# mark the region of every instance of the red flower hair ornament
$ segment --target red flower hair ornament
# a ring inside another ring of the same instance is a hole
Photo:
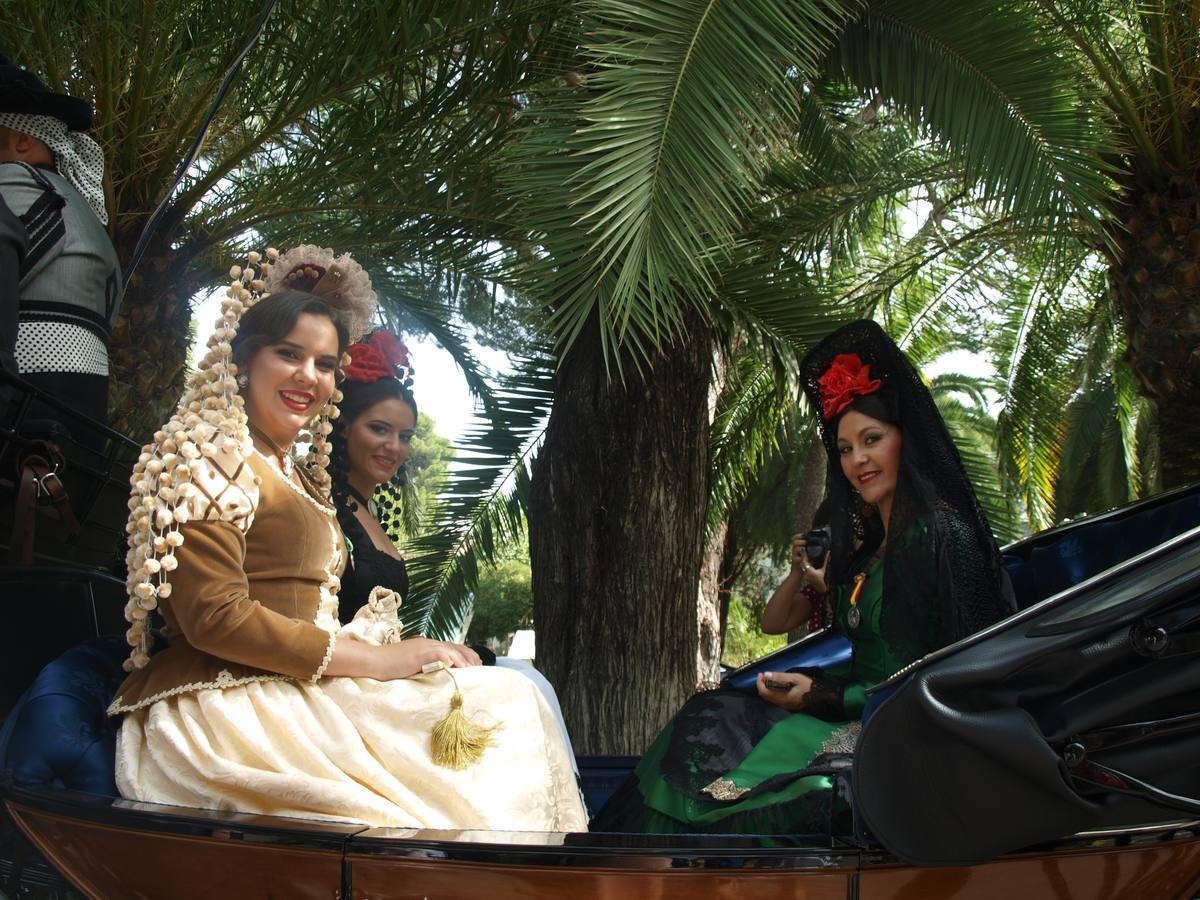
[[[370,383],[388,377],[398,378],[405,386],[412,386],[412,370],[410,353],[404,343],[390,331],[380,329],[371,334],[367,340],[351,345],[347,351],[351,361],[343,368],[347,381]]]
[[[830,420],[841,412],[858,397],[871,394],[879,390],[882,385],[882,380],[870,378],[870,367],[862,362],[861,358],[856,354],[838,354],[833,360],[830,366],[818,380],[821,393],[822,415],[826,421]]]

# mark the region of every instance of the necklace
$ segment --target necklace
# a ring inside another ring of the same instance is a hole
[[[862,621],[862,612],[858,606],[868,574],[874,565],[881,557],[883,550],[882,544],[868,560],[863,570],[854,576],[854,585],[849,598],[849,607],[846,617],[847,626],[852,630],[858,628]]]
[[[847,612],[847,624],[849,628],[856,629],[860,626],[862,619],[862,615],[858,605],[859,600],[867,577],[866,571],[855,574],[855,584],[849,599],[849,609]]]
[[[347,488],[348,492],[353,499],[366,508],[372,517],[378,519],[378,514],[377,507],[373,499],[367,499],[355,488],[351,485],[347,484]]]
[[[285,478],[291,479],[294,467],[294,462],[287,450],[277,444],[260,429],[252,423],[248,423],[249,430],[253,435],[267,445],[274,455]]]

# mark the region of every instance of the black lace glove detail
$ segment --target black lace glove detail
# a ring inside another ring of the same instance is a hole
[[[848,679],[831,674],[818,667],[803,667],[789,670],[806,675],[812,682],[810,689],[804,697],[804,703],[800,711],[826,721],[836,722],[846,720],[844,701],[844,691],[849,683]]]

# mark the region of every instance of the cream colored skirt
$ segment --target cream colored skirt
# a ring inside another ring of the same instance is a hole
[[[431,728],[447,714],[454,686],[444,672],[386,683],[364,678],[325,678],[317,684],[274,680],[178,695],[125,715],[118,737],[115,780],[123,797],[141,801],[264,814],[360,822],[377,826],[530,831],[584,831],[588,825],[568,754],[553,716],[533,682],[516,672],[490,667],[454,669],[468,717],[483,725],[500,724],[481,760],[461,771],[435,766],[430,759]]]

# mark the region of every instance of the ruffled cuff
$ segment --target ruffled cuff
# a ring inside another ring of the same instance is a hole
[[[310,683],[316,683],[322,678],[333,656],[338,636],[338,632],[331,632],[329,636],[327,647],[324,655],[320,664],[310,679]]]

